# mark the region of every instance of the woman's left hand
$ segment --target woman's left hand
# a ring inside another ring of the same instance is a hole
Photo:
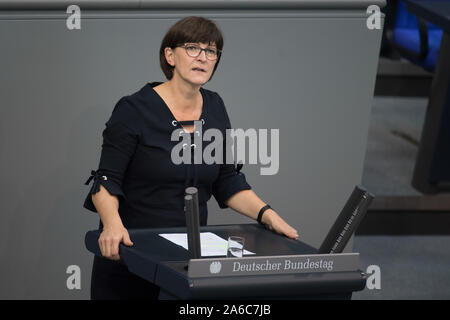
[[[280,234],[282,234],[292,239],[297,240],[299,236],[297,230],[292,227],[287,223],[272,209],[267,209],[262,218],[262,222],[267,225],[269,229],[274,231]]]

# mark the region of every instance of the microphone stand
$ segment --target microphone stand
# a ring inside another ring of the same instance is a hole
[[[186,194],[184,198],[185,202],[185,213],[187,229],[188,248],[189,254],[189,259],[197,259],[201,258],[200,232],[199,219],[198,189],[194,187],[189,187],[184,190]]]

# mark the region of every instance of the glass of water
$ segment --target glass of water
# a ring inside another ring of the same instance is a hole
[[[243,237],[235,236],[230,236],[228,239],[227,257],[243,257],[244,245],[245,240]]]

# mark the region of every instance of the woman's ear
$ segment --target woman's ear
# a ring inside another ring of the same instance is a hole
[[[173,67],[175,66],[174,56],[174,52],[173,51],[170,47],[166,47],[164,50],[166,60],[169,65]]]

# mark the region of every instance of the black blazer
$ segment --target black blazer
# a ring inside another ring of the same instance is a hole
[[[171,136],[174,130],[182,128],[165,103],[153,88],[161,83],[155,82],[147,84],[134,94],[123,97],[118,101],[104,130],[100,162],[98,170],[92,172],[86,184],[93,180],[93,184],[84,202],[84,207],[96,213],[96,209],[92,202],[91,195],[99,191],[102,184],[113,195],[119,198],[119,213],[125,228],[170,227],[185,225],[184,206],[184,189],[189,186],[196,186],[199,190],[200,224],[207,225],[207,202],[213,194],[221,208],[226,208],[225,202],[234,194],[242,190],[251,189],[244,176],[234,164],[204,164],[174,164],[171,159],[171,151],[180,141],[171,141]],[[232,127],[223,102],[216,92],[200,88],[203,99],[203,109],[200,119],[202,126],[202,131],[212,128],[219,129],[225,139],[226,134],[225,130]],[[212,141],[202,141],[202,150],[209,145]],[[194,142],[194,133],[190,135]],[[226,153],[224,141],[224,157]]]

